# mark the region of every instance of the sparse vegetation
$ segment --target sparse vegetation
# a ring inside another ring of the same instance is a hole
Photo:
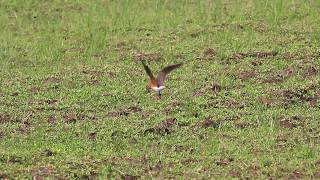
[[[34,1],[11,0],[1,1],[0,16],[0,179],[45,177],[52,178],[108,179],[193,178],[247,178],[251,179],[282,178],[315,179],[320,178],[320,131],[319,127],[320,107],[320,67],[320,21],[319,16],[320,2],[312,0],[284,1],[280,0],[262,1],[183,0],[173,1],[156,0],[152,1],[111,0],[95,1]],[[184,62],[183,66],[169,76],[161,101],[156,101],[152,95],[145,92],[147,78],[139,60],[145,60],[156,71],[169,64]]]

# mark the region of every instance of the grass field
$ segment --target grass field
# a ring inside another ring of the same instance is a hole
[[[56,179],[170,179],[229,179],[233,178],[250,179],[313,179],[320,178],[320,67],[320,17],[320,2],[315,0],[224,1],[220,0],[168,0],[140,1],[124,0],[64,1],[60,0],[44,1],[0,0],[0,179],[39,179],[43,178]],[[154,94],[144,91],[148,79],[139,60],[145,60],[155,73],[167,65],[182,62],[183,66],[170,74],[160,100],[156,100]]]

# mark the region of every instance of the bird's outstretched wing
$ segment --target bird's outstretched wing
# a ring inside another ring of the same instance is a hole
[[[141,61],[147,74],[150,78],[151,80],[155,79],[153,75],[151,70],[150,69],[144,62],[145,61]]]
[[[178,64],[170,65],[166,67],[160,71],[157,77],[157,81],[160,86],[162,86],[163,85],[167,74],[174,70],[175,69],[181,66],[183,64],[181,63]]]

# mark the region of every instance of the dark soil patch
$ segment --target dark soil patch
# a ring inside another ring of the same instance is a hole
[[[178,124],[175,118],[169,118],[171,119],[167,119],[162,121],[157,125],[156,126],[145,130],[144,133],[153,133],[161,135],[166,135],[171,133],[174,132],[175,128],[179,125]]]
[[[224,101],[224,105],[228,108],[242,108],[245,106],[243,105],[236,100],[234,99],[231,99],[227,100],[225,103]]]
[[[292,54],[294,53],[285,52],[287,53],[283,53],[279,55],[282,58],[286,60],[291,60],[289,61],[296,60],[302,60],[304,64],[305,63],[308,63],[313,61],[319,59],[320,55],[320,53],[319,52],[315,52],[307,54],[304,52],[296,53]]]
[[[242,80],[246,80],[252,78],[256,76],[256,73],[253,71],[243,71],[245,72],[240,72],[237,77]]]
[[[48,167],[39,167],[41,168],[33,169],[32,168],[31,173],[33,177],[32,179],[44,179],[44,177],[56,177],[54,176],[58,173],[53,169]]]
[[[291,117],[285,118],[281,118],[278,123],[279,123],[279,126],[283,128],[287,128],[290,129],[295,128],[300,126],[304,126],[304,121],[302,117],[298,116],[293,116]]]
[[[89,139],[90,140],[95,141],[96,140],[97,132],[93,132],[89,133],[88,137]]]
[[[260,171],[260,167],[256,165],[253,165],[248,167],[248,171],[252,176],[256,177],[260,176],[261,172]]]
[[[237,171],[230,171],[229,174],[229,176],[236,178],[240,178],[241,180],[241,173]]]
[[[203,56],[207,58],[208,58],[212,57],[216,55],[216,50],[213,48],[208,48],[203,51]]]
[[[259,102],[264,105],[269,106],[270,106],[276,103],[277,101],[274,99],[266,97],[261,97],[260,99],[259,97]]]
[[[8,174],[2,173],[0,175],[0,179],[5,180],[12,179],[14,178],[11,178]]]
[[[46,103],[49,105],[55,105],[59,103],[60,102],[56,99],[50,99],[46,100]]]
[[[287,78],[292,76],[292,74],[293,76],[295,72],[294,71],[292,68],[287,68],[283,69],[283,70],[279,72],[279,75],[284,78]]]
[[[76,114],[71,113],[69,114],[65,114],[63,117],[64,122],[67,123],[75,123],[77,120]]]
[[[140,179],[140,176],[131,175],[125,174],[127,175],[123,175],[120,177],[124,180],[135,180]]]
[[[52,125],[56,123],[57,119],[56,116],[52,115],[50,117],[49,115],[47,122]]]
[[[143,60],[152,61],[158,61],[162,59],[162,57],[160,53],[139,53],[134,55],[134,60],[139,61]]]
[[[228,158],[226,159],[220,159],[216,161],[216,164],[220,166],[226,166],[228,165],[233,161],[235,160],[232,158]]]
[[[304,175],[302,172],[298,171],[294,171],[288,175],[288,179],[301,179],[305,176]]]
[[[293,69],[291,68],[286,68],[282,70],[274,75],[272,75],[268,77],[267,78],[260,81],[262,83],[272,83],[270,84],[274,83],[274,84],[283,82],[286,79],[290,77],[295,73]]]
[[[51,76],[47,77],[45,80],[44,78],[44,83],[50,84],[51,83],[60,83],[62,80],[59,78],[54,76]]]
[[[14,123],[18,122],[17,118],[9,114],[5,113],[1,114],[0,115],[0,124],[10,123]]]
[[[201,127],[206,128],[212,127],[213,128],[219,128],[222,122],[223,121],[214,121],[210,118],[208,118],[206,119],[200,123]]]
[[[33,94],[38,94],[40,92],[40,88],[38,87],[31,87],[29,90],[30,93]]]
[[[267,58],[276,56],[278,53],[273,51],[269,52],[265,52],[261,51],[263,52],[245,52],[247,53],[240,52],[242,53],[237,53],[231,56],[229,59],[234,59],[238,60],[243,59],[248,57],[259,58]]]
[[[213,83],[211,87],[211,89],[214,94],[219,93],[222,89],[221,85],[220,85],[217,83]]]
[[[305,69],[304,74],[304,78],[312,77],[317,75],[318,74],[318,70],[314,65],[310,65],[309,67]]]
[[[115,111],[109,112],[108,115],[109,117],[113,117],[128,116],[135,113],[143,113],[142,109],[138,107],[133,106],[131,107],[130,107],[126,109],[122,109]]]
[[[316,105],[316,104],[320,98],[320,96],[318,93],[318,85],[312,85],[308,87],[304,87],[297,89],[289,89],[277,91],[276,91],[271,94],[275,97],[273,98],[276,99],[287,105],[291,104],[307,102],[311,104],[309,105]]]

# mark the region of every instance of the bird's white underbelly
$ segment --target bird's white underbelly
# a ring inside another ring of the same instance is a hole
[[[157,92],[159,92],[165,88],[165,86],[160,86],[158,87],[152,87],[153,90]]]

